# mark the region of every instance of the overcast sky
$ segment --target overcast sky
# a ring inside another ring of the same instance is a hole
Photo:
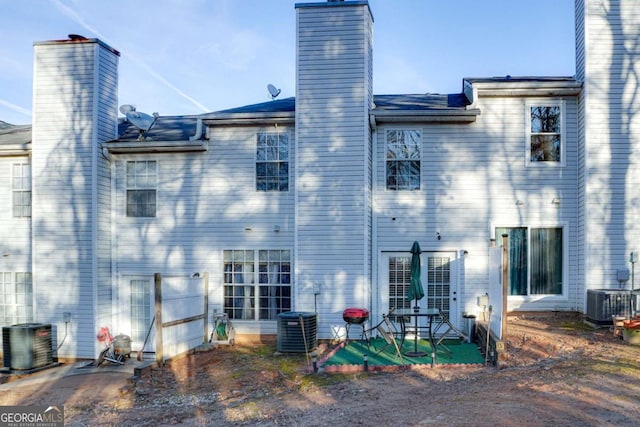
[[[68,38],[67,34],[79,34],[89,38],[99,38],[120,52],[119,104],[132,104],[145,113],[157,112],[161,115],[198,114],[270,100],[266,85],[270,83],[282,90],[280,98],[295,96],[295,5],[309,0],[23,0],[17,1],[1,0],[0,36],[3,41],[0,53],[0,120],[16,124],[31,123],[33,42]],[[374,19],[374,94],[419,93],[459,93],[463,77],[523,76],[571,76],[575,74],[574,35],[574,0],[369,0]]]

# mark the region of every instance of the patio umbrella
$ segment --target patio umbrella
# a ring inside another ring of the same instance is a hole
[[[409,289],[407,294],[407,298],[409,301],[416,300],[414,309],[418,310],[418,301],[424,297],[424,290],[420,278],[421,274],[420,255],[421,250],[418,242],[414,241],[411,251],[412,255],[411,264],[411,279]]]

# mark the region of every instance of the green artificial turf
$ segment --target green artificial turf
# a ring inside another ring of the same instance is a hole
[[[420,364],[432,364],[431,349],[428,340],[418,339],[418,350],[426,352],[427,356],[417,357],[409,357],[404,354],[414,350],[414,340],[406,339],[401,349],[402,362],[393,344],[388,344],[381,338],[373,338],[368,346],[365,341],[349,341],[346,346],[331,356],[323,365],[327,366],[344,365],[364,365],[364,357],[366,353],[369,366],[384,366]],[[465,343],[458,340],[444,340],[438,348],[436,355],[436,365],[457,364],[484,364],[484,359],[476,345],[471,343]],[[445,346],[449,351],[445,351]]]

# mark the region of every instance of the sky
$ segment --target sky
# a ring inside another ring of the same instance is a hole
[[[119,64],[119,105],[130,104],[145,113],[159,112],[160,116],[198,114],[269,101],[268,83],[282,90],[279,99],[295,96],[295,4],[310,0],[52,0],[0,0],[0,111],[0,120],[14,124],[31,124],[33,51],[33,42],[64,39],[71,33],[100,39],[121,53]],[[574,0],[368,0],[374,19],[374,94],[460,93],[464,77],[527,76],[573,76],[575,72]]]

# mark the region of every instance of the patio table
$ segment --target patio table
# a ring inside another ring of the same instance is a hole
[[[438,308],[416,309],[401,309],[395,310],[394,315],[399,321],[401,326],[401,349],[407,333],[407,323],[410,323],[412,316],[414,319],[414,350],[406,352],[405,355],[409,357],[422,357],[427,355],[427,353],[423,351],[419,351],[417,343],[418,339],[418,332],[420,329],[428,331],[428,339],[431,350],[431,366],[434,367],[436,362],[437,343],[434,337],[434,332],[433,328],[434,318],[441,316],[441,312]],[[418,322],[419,317],[428,317],[428,327],[419,327]],[[408,318],[410,322],[406,322]]]

